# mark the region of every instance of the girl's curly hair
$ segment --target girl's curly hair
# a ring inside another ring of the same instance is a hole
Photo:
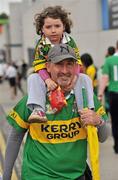
[[[70,33],[71,33],[71,30],[72,22],[69,18],[68,15],[70,15],[70,13],[63,9],[62,8],[61,6],[52,6],[48,7],[42,11],[42,12],[35,15],[34,20],[35,18],[36,32],[38,34],[42,34],[42,30],[44,23],[45,18],[49,17],[52,18],[56,19],[60,19],[65,27],[65,32]]]

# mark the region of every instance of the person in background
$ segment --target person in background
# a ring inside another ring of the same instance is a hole
[[[109,113],[109,96],[108,85],[105,89],[104,94],[104,100],[105,104],[104,104],[106,112]],[[106,58],[114,55],[115,53],[115,47],[113,46],[109,46],[107,50],[106,57]],[[103,70],[103,65],[102,68]]]
[[[17,76],[16,80],[17,86],[20,91],[22,94],[23,96],[25,93],[22,86],[22,81],[23,77],[20,71],[19,72],[19,68],[17,68]]]
[[[109,46],[107,50],[106,57],[106,58],[110,56],[115,55],[115,47],[113,46]]]
[[[95,110],[88,109],[83,109],[83,108],[78,111],[77,104],[74,93],[73,88],[67,89],[68,83],[69,85],[76,75],[76,71],[75,71],[78,60],[75,53],[71,47],[65,44],[58,44],[51,48],[48,54],[48,57],[46,65],[47,70],[51,78],[54,82],[60,86],[64,93],[64,97],[66,98],[67,102],[67,106],[63,107],[61,111],[55,114],[51,111],[51,105],[49,99],[48,90],[47,88],[46,95],[46,116],[48,120],[47,122],[37,123],[31,123],[28,121],[31,111],[26,105],[27,101],[27,96],[24,97],[14,108],[10,113],[7,118],[12,127],[9,138],[8,139],[5,158],[4,167],[3,180],[11,180],[12,171],[13,169],[14,163],[17,157],[21,143],[26,132],[28,132],[27,135],[24,148],[23,162],[21,174],[21,179],[25,179],[36,180],[46,180],[44,179],[53,180],[57,179],[60,180],[85,180],[85,175],[87,155],[87,135],[86,126],[89,125],[96,126],[98,131],[97,131],[100,142],[104,142],[107,138],[107,134],[106,121],[107,117],[103,107],[94,95]],[[87,75],[81,74],[81,81],[84,77]]]
[[[13,65],[15,68],[17,72],[16,79],[16,88],[19,89],[19,90],[22,94],[23,96],[25,93],[22,86],[22,80],[23,78],[21,68],[18,64],[17,66],[15,62],[14,61]]]
[[[88,75],[91,79],[93,84],[94,92],[97,96],[97,84],[98,86],[97,81],[97,69],[95,65],[94,64],[92,56],[88,53],[85,53],[81,55],[81,59],[83,66],[82,70],[83,72],[84,73]]]
[[[105,62],[103,65],[102,72],[103,75],[102,76],[99,84],[98,95],[99,100],[102,100],[105,92],[106,87],[108,86],[109,98],[109,106],[111,118],[112,132],[114,143],[113,147],[116,154],[118,154],[118,123],[117,116],[118,98],[118,56],[115,55],[115,50],[112,46],[112,53],[114,53],[106,57]]]
[[[21,72],[22,78],[26,80],[27,78],[27,74],[28,66],[26,62],[25,62],[23,58],[21,68]]]
[[[1,84],[4,78],[4,72],[3,63],[0,63],[0,82]]]
[[[15,98],[17,94],[17,86],[16,81],[17,75],[17,71],[13,64],[14,63],[8,63],[6,70],[5,75],[9,82],[9,84],[11,88],[11,99],[15,99]]]

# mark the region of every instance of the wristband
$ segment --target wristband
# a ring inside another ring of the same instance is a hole
[[[100,121],[98,125],[97,124],[97,128],[98,128],[104,124],[104,121],[100,119]]]

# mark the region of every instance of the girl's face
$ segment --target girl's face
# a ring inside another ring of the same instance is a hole
[[[64,26],[61,20],[59,19],[55,19],[48,17],[46,19],[45,17],[44,24],[42,30],[42,31],[46,37],[50,40],[52,44],[59,44],[61,40],[64,30]]]

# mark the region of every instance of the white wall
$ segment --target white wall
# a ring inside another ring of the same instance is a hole
[[[22,21],[22,8],[21,3],[17,3],[19,2],[15,3],[11,3],[10,6],[10,36],[11,52],[11,60],[17,63],[18,64],[20,64],[22,59],[23,59],[24,55],[23,56],[22,41],[22,28],[23,30]]]
[[[51,0],[40,0],[40,2],[38,2],[34,3],[34,7],[33,5],[27,12],[26,11],[23,19],[24,33],[24,49],[25,59],[28,59],[26,50],[28,46],[31,47],[31,46],[34,47],[34,42],[33,42],[35,31],[35,27],[32,26],[33,22],[34,15],[39,12],[41,12],[43,8],[50,6],[58,5],[62,5],[67,11],[71,12],[70,18],[72,19],[73,23],[72,35],[80,48],[80,53],[86,52],[86,51],[90,52],[93,51],[94,53],[95,49],[96,39],[98,36],[98,29],[100,32],[101,27],[101,23],[100,19],[101,12],[97,10],[101,9],[100,8],[100,3],[96,0],[57,0],[59,1]],[[92,46],[93,42],[95,44]],[[27,18],[30,17],[29,19]],[[90,44],[91,41],[91,46]],[[97,24],[96,22],[97,20]],[[94,45],[94,49],[93,47]]]
[[[37,37],[38,37],[35,32],[35,28],[33,24],[35,14],[42,11],[42,9],[49,6],[50,5],[54,6],[55,5],[61,5],[67,10],[72,13],[71,14],[70,18],[72,19],[73,23],[72,35],[76,41],[80,49],[80,54],[87,52],[91,54],[94,60],[96,65],[99,67],[104,61],[104,57],[106,53],[108,46],[115,45],[117,38],[118,34],[118,30],[104,31],[102,31],[101,7],[101,1],[99,0],[57,0],[59,1],[51,0],[37,0],[36,2],[29,5],[27,6],[29,7],[24,9],[26,10],[22,12],[22,21],[23,29],[22,33],[23,51],[24,58],[27,62],[28,60],[28,56],[27,49],[30,48],[34,48]],[[26,2],[25,0],[25,4],[26,6]],[[23,8],[23,3],[22,6]]]
[[[7,38],[6,34],[7,32],[5,31],[7,31],[6,27],[8,26],[4,25],[3,25],[2,29],[3,27],[3,29],[1,33],[0,34],[0,49],[5,49],[5,46],[7,42]]]

